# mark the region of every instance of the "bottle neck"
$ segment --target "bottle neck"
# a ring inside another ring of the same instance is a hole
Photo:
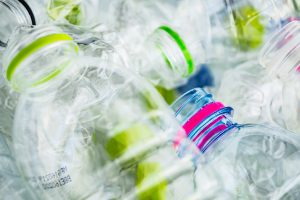
[[[232,121],[231,116],[233,109],[229,107],[225,107],[221,102],[215,102],[212,98],[212,96],[201,89],[196,88],[188,92],[181,97],[171,105],[172,109],[176,112],[176,117],[180,122],[186,132],[188,138],[196,144],[201,152],[203,153],[213,144],[219,140],[230,130],[237,125]]]
[[[195,68],[193,59],[192,54],[184,40],[175,30],[168,26],[162,26],[158,28],[157,28],[153,35],[152,40],[153,38],[153,43],[164,59],[166,65],[172,70],[176,72],[182,76],[182,77],[186,77],[190,75],[194,72]]]
[[[152,81],[156,85],[160,85],[169,89],[176,87],[181,84],[185,82],[186,78],[192,75],[197,69],[197,58],[204,54],[200,52],[203,48],[198,48],[197,53],[191,45],[174,29],[168,26],[160,26],[148,37],[138,54],[141,54],[137,57],[143,58],[144,65],[142,66],[138,63],[139,68],[138,71],[144,76]],[[198,57],[195,55],[200,55]],[[140,59],[138,62],[140,63]]]
[[[33,12],[29,5],[27,4],[25,0],[0,0],[0,15],[2,19],[0,23],[0,45],[4,47],[5,47],[9,37],[11,33],[17,26],[22,25],[36,25],[36,20]]]
[[[268,69],[273,76],[279,77],[284,79],[289,78],[289,79],[293,76],[299,73],[300,58],[299,60],[300,50],[300,22],[296,21],[293,21],[284,26],[282,29],[275,33],[271,36],[269,41],[265,44],[260,53],[260,57],[259,59],[262,66]]]

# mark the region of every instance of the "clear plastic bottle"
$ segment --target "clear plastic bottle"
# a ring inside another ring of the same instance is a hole
[[[44,8],[42,3],[40,0],[36,1],[21,0],[0,0],[0,15],[1,19],[0,26],[0,47],[5,47],[9,37],[16,27],[22,25],[34,25],[43,23],[46,19],[45,17],[46,9],[47,8],[43,9]]]
[[[70,9],[77,7],[80,9],[84,19],[88,21],[93,21],[99,23],[105,23],[108,27],[106,38],[113,42],[113,46],[124,59],[126,65],[141,75],[146,77],[154,84],[164,88],[171,89],[176,87],[185,83],[189,77],[197,72],[201,64],[205,62],[206,58],[206,50],[210,44],[210,27],[208,17],[206,13],[204,1],[194,0],[172,1],[174,0],[162,1],[157,0],[151,1],[140,1],[132,0],[126,1],[122,0],[110,1],[104,1],[89,0],[85,1],[75,0],[68,0],[62,2],[55,0],[50,1],[50,12],[48,7],[48,13],[53,12],[56,20],[63,19]],[[81,24],[91,25],[95,23],[83,23]]]
[[[237,118],[240,122],[263,122],[276,124],[295,132],[300,132],[299,120],[300,122],[299,107],[300,97],[298,93],[300,86],[300,82],[298,68],[299,61],[298,57],[299,53],[298,51],[300,22],[291,22],[285,26],[280,30],[272,35],[267,43],[263,47],[260,53],[259,61],[253,60],[225,73],[220,87],[218,91],[217,97],[225,103],[230,104],[237,108],[236,114]]]
[[[295,8],[285,0],[237,0],[214,0],[208,2],[208,10],[210,18],[212,30],[212,50],[209,54],[209,61],[216,74],[218,81],[226,69],[233,68],[245,61],[256,58],[261,47],[273,32],[279,29],[288,21],[295,20],[294,17],[298,17],[295,13]]]
[[[15,37],[15,41],[11,39],[6,50],[4,64],[5,75],[10,84],[22,93],[16,112],[13,135],[15,153],[18,166],[21,170],[23,177],[29,185],[38,195],[39,199],[120,199],[184,199],[196,189],[193,184],[194,166],[192,159],[198,152],[187,142],[177,146],[177,152],[189,155],[180,160],[174,150],[174,134],[182,131],[168,107],[154,89],[145,82],[134,75],[113,58],[113,48],[103,42],[102,49],[98,49],[102,56],[98,58],[92,57],[82,57],[77,45],[72,38],[57,27],[49,27],[43,30],[37,27],[31,30]],[[181,152],[181,148],[190,150]]]
[[[204,1],[192,0],[175,1],[171,0],[165,1],[154,0],[154,1],[119,0],[110,2],[102,13],[107,13],[109,27],[118,33],[116,46],[120,54],[127,58],[126,63],[133,69],[143,76],[147,76],[154,84],[170,89],[185,83],[188,77],[197,72],[201,64],[205,62],[206,58],[206,48],[208,48],[210,43],[210,27]]]
[[[276,127],[252,124],[238,124],[234,122],[231,116],[233,109],[213,100],[212,95],[201,89],[195,89],[188,92],[178,99],[172,106],[177,118],[185,130],[189,139],[195,143],[203,154],[203,158],[200,162],[197,170],[195,174],[196,178],[196,183],[204,187],[199,187],[198,194],[199,199],[299,199],[300,195],[299,191],[300,187],[300,169],[297,167],[300,163],[300,140],[299,136],[280,128]]]

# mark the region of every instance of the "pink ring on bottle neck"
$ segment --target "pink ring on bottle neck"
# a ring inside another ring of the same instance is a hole
[[[183,129],[185,130],[187,135],[189,135],[193,129],[199,125],[199,123],[200,123],[212,114],[221,109],[225,107],[224,106],[221,102],[212,102],[214,103],[210,103],[205,106],[196,113],[183,125]]]

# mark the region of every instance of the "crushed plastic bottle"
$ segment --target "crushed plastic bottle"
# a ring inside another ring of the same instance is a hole
[[[201,63],[204,63],[206,59],[206,50],[210,43],[210,27],[208,17],[206,13],[205,4],[203,1],[186,0],[180,1],[160,1],[156,0],[152,1],[119,0],[117,1],[112,1],[108,7],[107,15],[109,16],[110,28],[118,33],[115,46],[121,55],[126,58],[125,62],[135,71],[143,76],[147,76],[155,85],[159,85],[167,89],[171,89],[185,83],[190,76],[198,71]]]
[[[81,50],[71,37],[57,27],[50,27],[43,29],[37,28],[30,30],[30,35],[20,35],[9,43],[5,53],[4,68],[7,81],[16,89],[22,93],[17,108],[13,132],[14,150],[16,154],[17,165],[21,169],[23,177],[40,199],[116,199],[120,198],[127,199],[184,199],[196,189],[193,183],[195,166],[193,160],[198,151],[187,141],[176,147],[178,152],[186,155],[179,159],[174,149],[174,134],[182,131],[168,107],[152,87],[119,64],[117,60],[111,59],[112,49],[108,44],[103,43],[101,57],[83,57]],[[190,186],[182,188],[182,184]]]
[[[189,139],[195,143],[203,154],[203,159],[201,159],[196,172],[195,171],[196,183],[200,186],[195,199],[299,199],[300,195],[299,191],[300,187],[300,169],[294,166],[300,165],[300,140],[299,136],[280,128],[276,127],[254,124],[238,124],[233,121],[232,114],[233,109],[213,100],[212,95],[201,89],[195,89],[188,92],[178,99],[172,106],[178,120],[184,128]]]
[[[281,28],[287,22],[296,20],[298,15],[295,12],[295,8],[292,4],[285,0],[221,0],[215,0],[211,1],[208,1],[208,12],[210,17],[212,33],[211,35],[212,41],[212,46],[211,51],[208,55],[208,61],[216,77],[217,82],[217,86],[219,86],[219,81],[226,70],[231,69],[249,60],[256,59],[262,46],[268,39],[272,33]]]
[[[259,61],[253,60],[225,73],[220,87],[217,94],[218,98],[225,102],[226,104],[230,104],[237,108],[236,115],[238,120],[242,122],[252,122],[256,123],[260,122],[276,124],[295,132],[300,132],[299,97],[300,82],[298,68],[299,63],[297,46],[299,42],[299,38],[300,22],[291,22],[274,34],[261,50]]]

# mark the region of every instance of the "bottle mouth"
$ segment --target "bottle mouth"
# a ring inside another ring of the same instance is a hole
[[[262,66],[270,69],[272,73],[280,77],[284,77],[289,76],[290,72],[295,72],[299,66],[300,62],[299,58],[297,58],[300,52],[300,23],[296,20],[285,25],[284,27],[273,34],[263,47],[260,52],[259,61]]]
[[[29,16],[30,16],[31,22],[32,25],[36,25],[36,20],[33,12],[29,5],[25,2],[27,1],[22,0],[18,0],[23,6],[26,10]]]
[[[21,29],[17,31],[8,46],[4,54],[3,66],[7,81],[10,82],[15,90],[20,91],[36,87],[48,82],[56,77],[64,71],[70,64],[72,59],[70,56],[78,55],[79,50],[77,44],[74,42],[72,37],[53,27],[45,28],[31,28],[23,30]]]
[[[177,72],[183,77],[187,77],[191,75],[195,70],[194,60],[193,59],[192,55],[185,42],[179,34],[174,30],[168,26],[161,26],[156,29],[154,33],[155,33],[154,41],[156,46],[159,50],[166,63],[169,68]],[[173,55],[175,51],[177,54]]]
[[[0,33],[1,36],[0,41],[0,46],[5,47],[6,47],[8,38],[11,33],[15,28],[16,27],[20,25],[36,25],[36,20],[33,12],[29,5],[23,0],[11,0],[13,1],[7,0],[1,0],[0,2],[0,6],[2,14],[5,15],[3,20],[1,23],[1,29],[2,29]]]

